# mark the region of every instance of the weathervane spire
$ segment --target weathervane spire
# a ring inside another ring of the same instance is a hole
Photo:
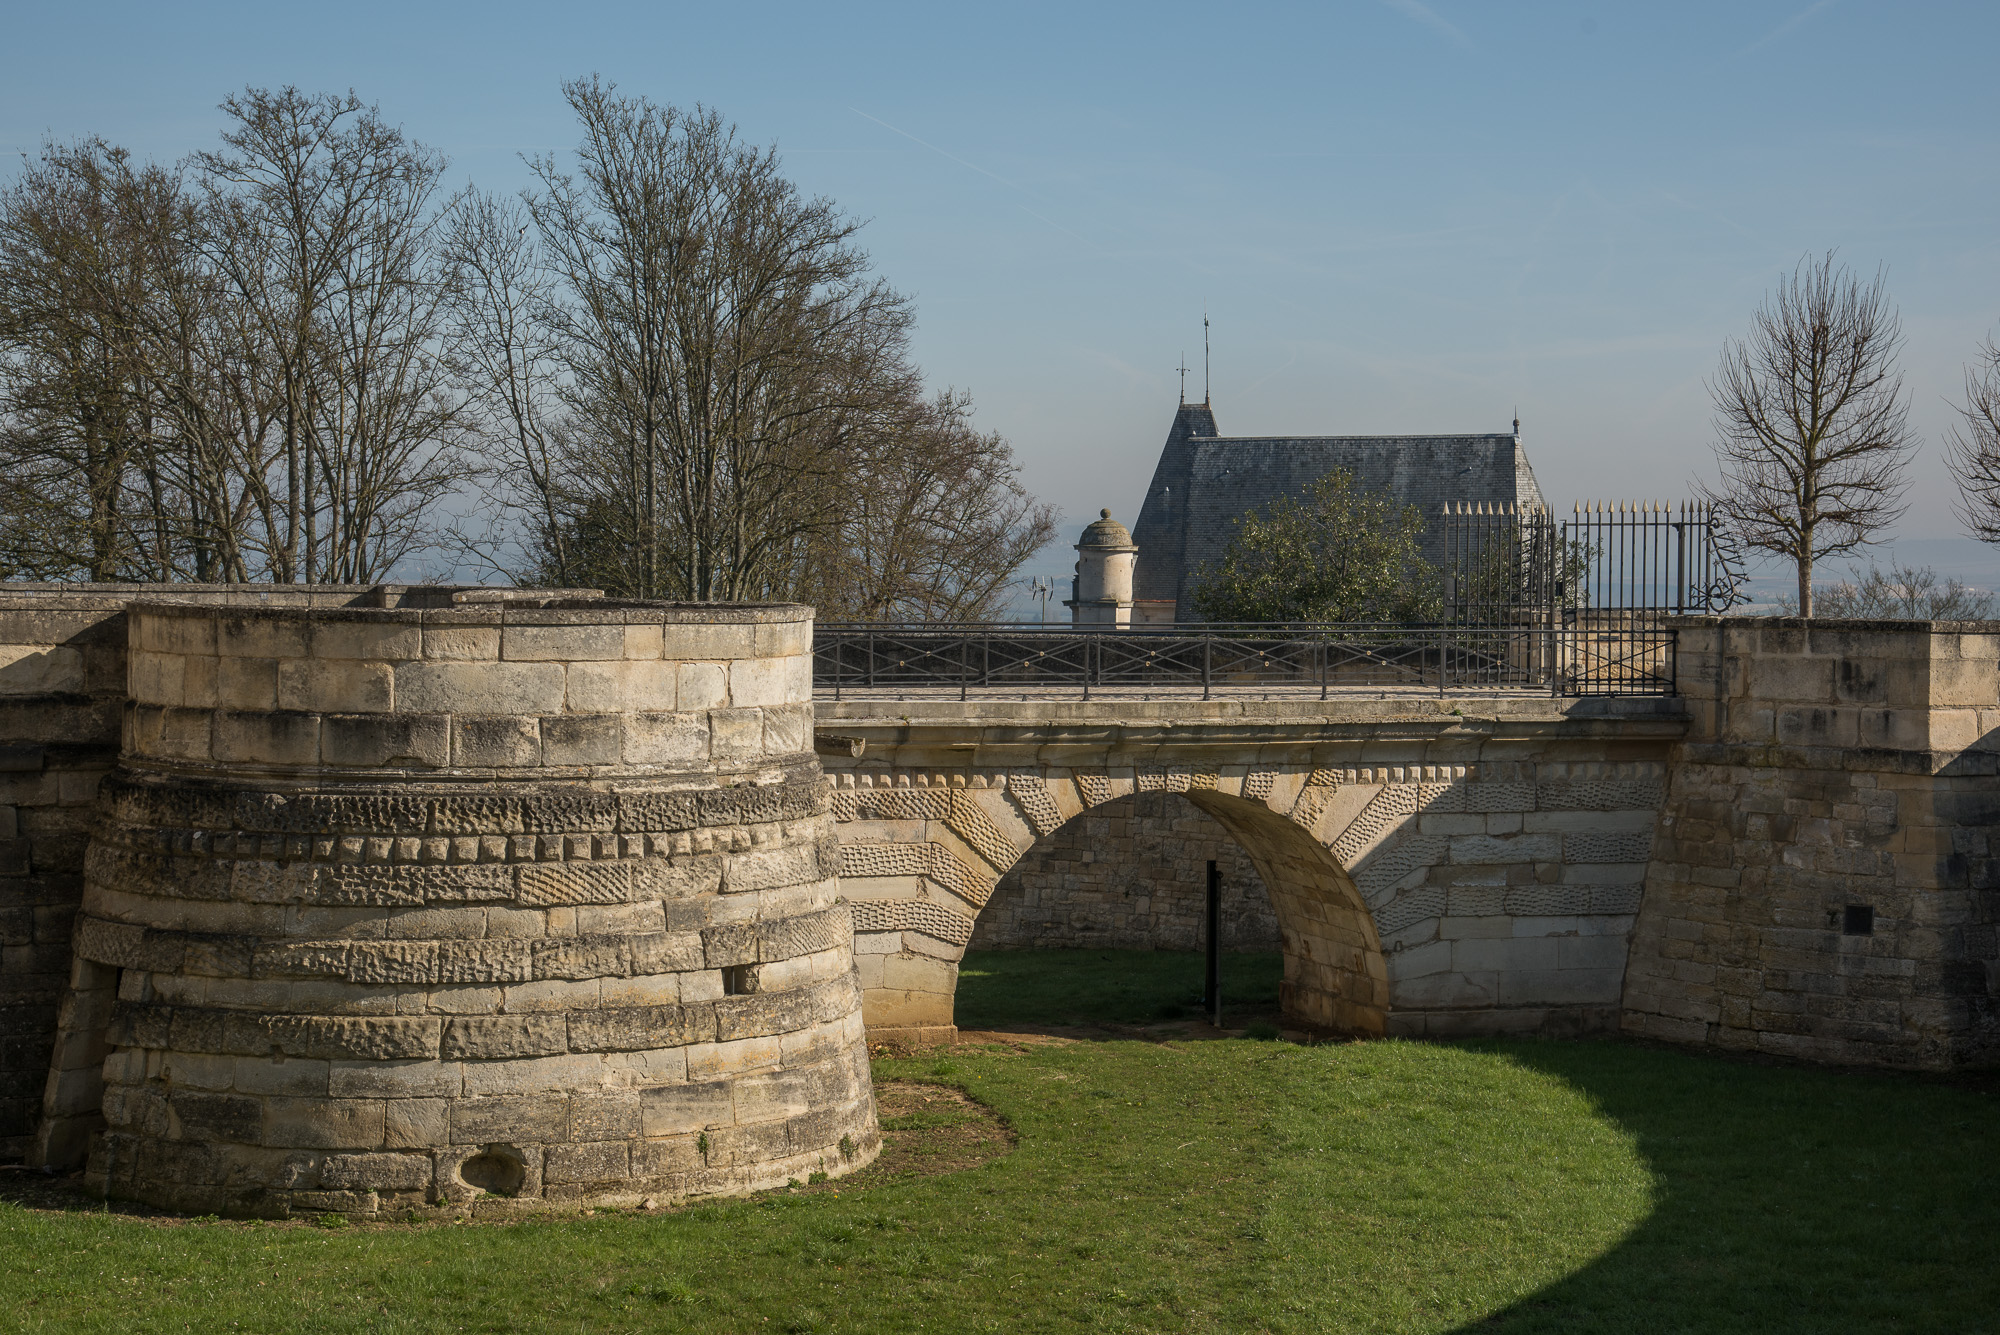
[[[1186,364],[1185,354],[1184,352],[1177,367],[1180,377],[1180,387],[1179,400],[1181,405],[1185,407],[1185,382],[1187,373],[1190,369]]]
[[[1203,407],[1210,407],[1210,365],[1209,342],[1209,321],[1204,303],[1204,392]]]

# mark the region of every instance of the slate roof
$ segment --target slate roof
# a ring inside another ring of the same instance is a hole
[[[1447,502],[1542,504],[1542,496],[1516,433],[1393,436],[1225,437],[1219,434],[1212,409],[1204,403],[1180,406],[1132,533],[1138,548],[1134,591],[1136,600],[1174,599],[1179,619],[1191,619],[1191,575],[1226,547],[1236,518],[1285,494],[1298,494],[1334,468],[1347,469],[1368,490],[1387,493],[1399,504],[1416,504],[1426,518],[1425,556],[1436,561],[1443,555],[1442,506]]]

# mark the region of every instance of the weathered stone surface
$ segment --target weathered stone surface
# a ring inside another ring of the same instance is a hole
[[[867,1098],[786,1111],[782,1129],[706,1159],[646,1112],[695,1079],[721,1088],[782,1060],[781,1037],[806,1030],[845,1036],[800,1054],[805,1072],[858,1059],[860,1034],[845,907],[833,903],[828,790],[811,750],[802,639],[743,677],[772,710],[680,702],[685,663],[662,656],[674,617],[692,617],[685,640],[757,654],[760,609],[731,612],[583,603],[462,613],[372,608],[332,615],[261,611],[140,607],[129,612],[144,697],[87,855],[85,806],[112,756],[101,749],[63,827],[89,908],[47,948],[74,965],[61,995],[41,1146],[45,1160],[75,1163],[102,1124],[87,1172],[99,1188],[163,1205],[257,1213],[472,1208],[499,1194],[510,1210],[655,1193],[670,1163],[676,1195],[747,1190],[795,1176],[802,1151],[840,1162],[839,1144],[876,1144]],[[36,944],[32,918],[0,895],[0,966]],[[732,997],[703,932],[732,941],[755,993]],[[0,750],[0,821],[28,802],[7,775],[35,773]],[[728,745],[711,755],[711,715],[720,712]],[[24,883],[50,839],[37,838],[19,870]],[[732,663],[725,655],[705,664],[726,687]]]

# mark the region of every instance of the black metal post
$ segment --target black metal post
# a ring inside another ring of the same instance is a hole
[[[1220,881],[1218,862],[1211,860],[1207,864],[1206,909],[1206,950],[1204,1004],[1212,1024],[1219,1029],[1222,1025],[1222,1010],[1219,971]]]

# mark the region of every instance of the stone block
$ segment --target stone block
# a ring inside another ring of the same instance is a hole
[[[710,757],[718,762],[744,761],[759,759],[763,757],[763,728],[762,711],[755,708],[732,707],[708,712]]]
[[[1490,972],[1446,972],[1392,980],[1389,989],[1393,1009],[1418,1009],[1441,1008],[1471,1009],[1491,1007],[1499,997],[1498,975]]]
[[[677,710],[677,664],[660,660],[624,660],[572,663],[567,670],[568,689],[567,708],[572,713],[588,713],[671,712]]]
[[[303,659],[311,655],[310,623],[302,619],[280,618],[252,615],[223,610],[215,622],[216,652],[225,658]]]
[[[461,714],[451,719],[451,764],[471,768],[514,768],[540,766],[543,762],[541,719],[501,714],[489,715]]]
[[[1542,970],[1558,968],[1557,938],[1524,938],[1508,936],[1504,937],[1460,940],[1451,943],[1453,967],[1462,972],[1490,971],[1504,975],[1518,970]]]
[[[1509,970],[1498,975],[1500,1002],[1504,1005],[1618,1005],[1622,991],[1623,969],[1564,968],[1544,970],[1523,968]]]
[[[603,1085],[607,1069],[599,1055],[586,1053],[514,1058],[500,1061],[471,1062],[463,1066],[464,1092],[468,1097],[521,1094],[545,1096],[592,1090]]]
[[[732,1125],[735,1115],[731,1083],[716,1079],[648,1089],[639,1092],[643,1134],[648,1138],[696,1133]]]
[[[625,658],[625,628],[620,625],[524,625],[508,624],[502,632],[502,657],[509,660],[572,662],[583,660],[612,660]]]
[[[622,752],[624,763],[648,765],[703,762],[710,758],[709,716],[698,712],[679,713],[637,713],[625,716]]]
[[[422,630],[421,625],[370,620],[326,619],[312,621],[310,657],[320,660],[369,660],[379,665],[422,658]]]
[[[319,762],[319,737],[321,718],[314,712],[243,712],[220,710],[214,712],[210,752],[217,761],[312,767]]]
[[[132,617],[135,640],[134,647],[179,654],[213,655],[218,653],[214,613],[169,611],[164,609],[149,609]]]
[[[419,1190],[429,1186],[432,1179],[432,1162],[429,1155],[416,1153],[329,1154],[320,1167],[320,1183],[323,1188],[378,1191],[401,1190]]]
[[[426,625],[423,629],[423,658],[434,661],[461,662],[491,661],[500,658],[501,642],[501,627],[494,625]]]
[[[549,766],[594,766],[619,764],[623,756],[624,720],[615,714],[597,715],[571,715],[549,716],[541,721],[542,763]]]
[[[277,709],[277,682],[278,660],[265,658],[240,658],[224,656],[218,660],[216,671],[216,704],[222,709],[267,712]]]
[[[767,707],[763,712],[764,735],[762,745],[765,755],[780,756],[813,751],[814,710],[810,704]]]
[[[334,658],[280,661],[278,668],[278,697],[280,709],[345,713],[384,712],[394,708],[393,671],[388,663]]]
[[[142,705],[180,706],[183,702],[183,690],[186,660],[185,655],[136,650],[128,656],[128,689],[132,699]]]
[[[753,625],[709,624],[670,621],[663,626],[663,657],[676,660],[715,660],[724,661],[756,657],[757,627]]]
[[[469,1083],[460,1064],[448,1061],[413,1060],[390,1062],[358,1062],[336,1061],[329,1064],[328,1094],[335,1099],[388,1099],[457,1098]]]
[[[630,1146],[625,1140],[552,1146],[547,1150],[543,1181],[554,1184],[614,1182],[629,1178],[631,1174]]]
[[[451,721],[442,716],[406,714],[326,714],[321,721],[320,752],[323,763],[336,766],[441,768],[451,763]]]
[[[677,696],[680,708],[691,710],[705,710],[724,707],[730,703],[728,692],[729,680],[727,663],[682,662],[677,664]]]
[[[380,1099],[309,1099],[274,1097],[263,1100],[263,1143],[270,1146],[321,1149],[379,1148],[385,1136],[385,1107]]]
[[[450,1143],[451,1123],[450,1114],[451,1102],[444,1099],[401,1099],[388,1101],[385,1105],[385,1132],[383,1146],[387,1149],[430,1149]]]
[[[450,1138],[452,1144],[473,1145],[492,1143],[552,1143],[568,1139],[570,1109],[566,1097],[542,1095],[507,1095],[463,1099],[450,1105]]]
[[[1485,835],[1464,835],[1450,837],[1448,859],[1455,864],[1498,864],[1549,861],[1560,861],[1562,844],[1557,836],[1546,834],[1523,834],[1511,837],[1496,837]]]
[[[737,707],[774,706],[810,702],[809,660],[798,657],[743,659],[730,664],[730,702]],[[800,677],[797,666],[801,661],[808,664],[805,691],[799,689]]]
[[[398,664],[394,673],[394,696],[400,709],[420,713],[540,715],[559,713],[563,710],[566,683],[564,668],[560,663],[495,661],[491,662],[409,662]]]

